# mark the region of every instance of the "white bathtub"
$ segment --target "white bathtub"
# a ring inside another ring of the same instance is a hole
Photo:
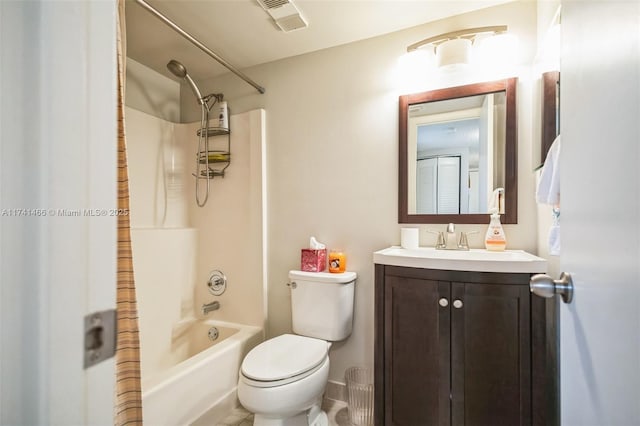
[[[263,340],[263,333],[261,328],[217,321],[199,320],[174,329],[171,354],[162,358],[162,368],[150,377],[142,377],[143,422],[147,425],[186,425],[196,423],[215,424],[227,415],[236,403],[236,391],[240,364],[248,351]],[[210,342],[207,331],[214,326],[220,331],[220,335],[216,341]]]

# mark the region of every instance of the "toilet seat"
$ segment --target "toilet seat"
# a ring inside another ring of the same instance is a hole
[[[285,334],[266,341],[252,349],[243,361],[241,368],[241,379],[249,385],[259,387],[270,387],[279,386],[299,380],[312,374],[322,367],[324,363],[328,361],[328,341],[297,335]]]

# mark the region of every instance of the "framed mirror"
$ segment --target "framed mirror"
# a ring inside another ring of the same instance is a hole
[[[399,223],[446,223],[487,224],[494,191],[502,187],[504,196],[500,198],[501,223],[506,224],[517,224],[517,166],[516,77],[498,81],[474,84],[400,96],[399,105]]]

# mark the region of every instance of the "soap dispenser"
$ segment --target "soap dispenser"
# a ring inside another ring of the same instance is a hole
[[[485,246],[487,250],[492,251],[504,251],[506,247],[506,239],[504,231],[500,221],[500,215],[497,210],[493,210],[491,216],[490,223],[486,233],[485,240]]]
[[[494,251],[504,251],[506,247],[506,239],[504,231],[500,221],[500,215],[504,210],[504,188],[496,188],[493,192],[489,208],[491,215],[490,223],[485,236],[485,246],[487,250]]]

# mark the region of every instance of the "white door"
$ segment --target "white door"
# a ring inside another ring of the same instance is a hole
[[[437,214],[460,214],[460,194],[461,190],[460,179],[461,158],[457,156],[450,157],[439,157],[437,169]]]
[[[460,213],[461,200],[461,189],[460,178],[461,158],[458,156],[442,156],[417,160],[416,179],[417,198],[416,207],[416,213],[421,214],[456,214]]]
[[[84,316],[91,312],[115,308],[116,218],[111,213],[116,204],[115,27],[115,2],[58,2],[44,1],[12,2],[0,1],[0,363],[0,425],[113,425],[114,363],[112,359],[84,370]],[[89,217],[89,209],[100,214]]]
[[[569,305],[561,304],[561,417],[563,426],[630,426],[640,424],[640,176],[640,80],[639,61],[640,3],[636,1],[562,1],[561,118],[562,147],[561,152],[561,270],[572,273],[575,287],[574,301]]]
[[[416,214],[436,214],[437,204],[437,198],[437,158],[429,158],[417,160],[416,179]]]

